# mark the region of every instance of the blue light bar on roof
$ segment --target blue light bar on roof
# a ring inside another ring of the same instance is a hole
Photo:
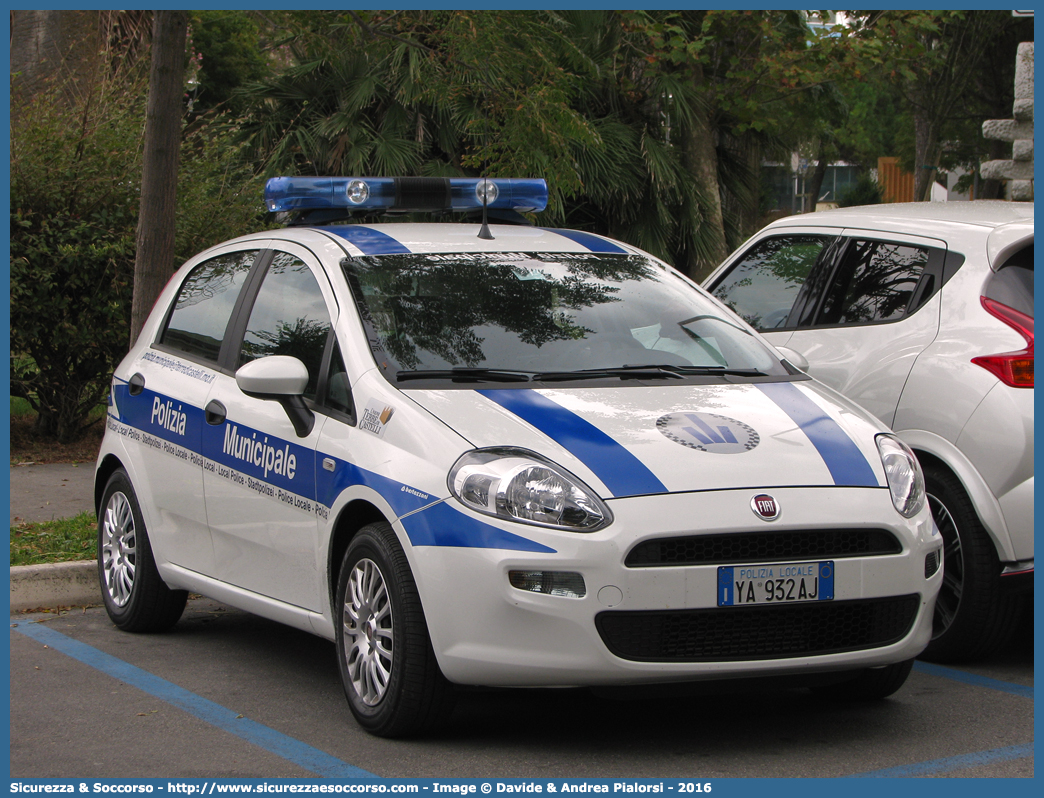
[[[265,189],[266,208],[273,212],[324,209],[411,211],[463,211],[482,210],[484,193],[487,208],[531,212],[543,211],[547,205],[548,191],[545,179],[490,178],[450,178],[304,177],[276,177],[268,180]]]

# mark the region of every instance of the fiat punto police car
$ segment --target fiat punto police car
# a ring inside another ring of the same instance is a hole
[[[115,373],[96,480],[99,577],[108,615],[124,631],[156,631],[176,624],[190,590],[335,641],[344,691],[357,722],[377,735],[404,735],[430,728],[451,706],[454,685],[517,687],[630,685],[783,675],[816,678],[820,688],[868,698],[889,695],[901,686],[931,634],[933,605],[941,580],[941,539],[926,506],[923,477],[913,453],[873,417],[794,367],[723,306],[673,269],[631,246],[588,233],[515,224],[547,204],[543,180],[275,178],[265,188],[269,210],[294,214],[290,227],[226,242],[188,261],[165,288],[137,342]],[[462,223],[343,223],[378,211],[472,211],[483,217]]]

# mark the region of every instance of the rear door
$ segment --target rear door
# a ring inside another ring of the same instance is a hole
[[[135,472],[146,475],[141,489],[152,492],[152,537],[161,559],[207,575],[214,574],[214,561],[203,491],[202,431],[205,401],[218,374],[220,350],[233,312],[261,249],[255,244],[249,248],[230,248],[209,258],[190,271],[169,311],[157,340],[143,351],[126,383],[116,382],[110,412],[136,440],[129,453],[136,459]]]
[[[806,357],[811,375],[855,401],[891,427],[900,396],[917,356],[934,340],[938,332],[946,246],[941,240],[847,229],[833,263],[822,267],[830,271],[822,280],[823,289],[810,293],[795,322],[795,331],[786,344]]]
[[[788,228],[754,242],[708,289],[757,329],[773,344],[795,350],[808,360],[810,374],[865,407],[887,425],[892,424],[903,387],[919,353],[935,339],[939,329],[940,292],[946,273],[946,243],[937,239],[856,229],[821,228]]]

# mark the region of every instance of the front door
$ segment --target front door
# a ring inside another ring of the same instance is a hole
[[[317,563],[316,444],[326,417],[318,414],[310,433],[299,438],[285,410],[278,402],[246,396],[239,388],[232,373],[219,374],[208,396],[202,448],[207,459],[204,481],[208,513],[220,580],[304,609],[319,610],[324,563]],[[241,342],[234,363],[235,370],[251,360],[273,355],[290,355],[302,360],[310,373],[304,400],[314,402],[325,347],[333,322],[324,293],[330,290],[310,251],[287,243],[279,251],[274,251],[242,332],[234,337]]]

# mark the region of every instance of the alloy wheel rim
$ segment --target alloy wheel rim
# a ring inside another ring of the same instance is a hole
[[[392,673],[394,642],[392,609],[385,580],[377,564],[370,559],[363,559],[355,564],[349,577],[342,615],[345,665],[354,691],[366,706],[374,706],[380,702],[387,692]]]
[[[104,578],[109,598],[118,607],[124,607],[129,601],[134,584],[136,565],[136,532],[133,512],[128,498],[121,492],[114,492],[110,498],[105,510],[102,526],[101,552]]]
[[[933,639],[937,638],[951,626],[960,606],[964,587],[964,563],[961,541],[955,521],[946,506],[937,498],[929,493],[928,503],[943,540],[943,581],[936,602],[933,620]]]

